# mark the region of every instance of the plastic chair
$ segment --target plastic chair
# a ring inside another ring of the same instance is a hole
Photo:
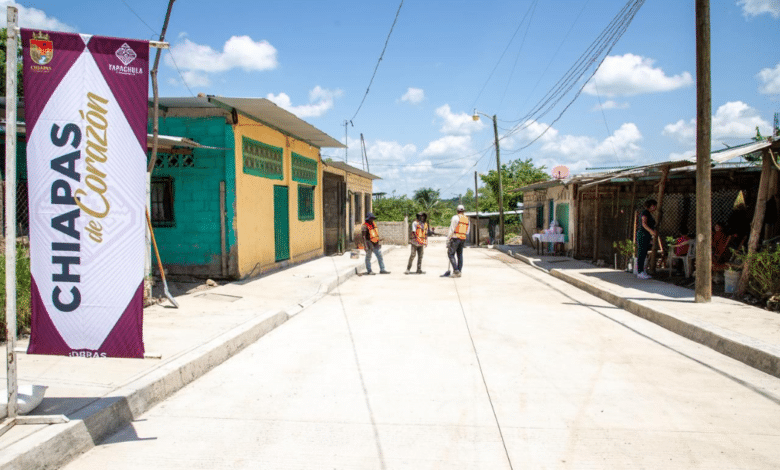
[[[668,264],[669,276],[671,277],[675,259],[680,259],[683,263],[686,278],[690,278],[692,274],[693,261],[695,260],[695,240],[691,239],[681,243],[669,246],[668,254]],[[684,255],[677,255],[675,249],[684,246],[688,244],[688,252]]]

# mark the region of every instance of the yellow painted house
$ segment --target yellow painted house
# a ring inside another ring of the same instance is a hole
[[[268,100],[255,98],[230,98],[209,96],[193,98],[160,98],[160,134],[189,138],[201,145],[193,149],[170,149],[160,154],[152,175],[151,190],[151,212],[162,260],[170,272],[239,278],[245,278],[324,255],[322,162],[320,152],[321,147],[344,147],[341,143]]]

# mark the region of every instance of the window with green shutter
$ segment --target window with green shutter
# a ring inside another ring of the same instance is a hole
[[[296,153],[292,153],[292,179],[297,182],[315,186],[317,185],[317,161],[303,156]]]
[[[243,136],[242,146],[243,168],[244,173],[266,178],[277,180],[283,180],[283,148],[275,147]]]
[[[298,219],[302,221],[307,221],[314,220],[314,186],[298,185]]]

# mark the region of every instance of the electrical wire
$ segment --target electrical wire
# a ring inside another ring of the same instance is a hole
[[[535,0],[529,8],[531,16],[529,19],[525,32],[513,64],[512,68],[502,95],[497,107],[497,109],[501,109],[502,106],[513,77],[518,62],[526,40],[535,11],[538,0]],[[529,14],[527,12],[526,16]]]
[[[398,19],[404,0],[401,0],[393,22],[387,37],[382,51],[376,65],[366,91],[362,99],[358,108],[351,119],[349,120],[350,122],[354,120],[358,114],[368,95],[372,84],[376,75],[379,65],[383,59],[388,44],[394,28]]]
[[[490,81],[493,75],[503,59],[504,56],[513,43],[515,38],[517,34],[520,30],[531,8],[530,6],[529,9],[523,17],[517,27],[513,34],[488,77],[483,85],[474,101],[472,108],[476,108],[476,104],[487,85]],[[535,0],[531,6],[535,6],[537,0]]]
[[[597,85],[596,80],[593,80],[594,89],[595,89],[599,103],[599,107],[602,115],[604,124],[607,131],[607,138],[609,141],[619,165],[623,166],[622,163],[614,145],[614,140],[605,115],[604,108]]]

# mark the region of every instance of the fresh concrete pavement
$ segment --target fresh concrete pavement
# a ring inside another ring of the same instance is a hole
[[[423,276],[403,276],[408,250],[397,249],[386,256],[391,275],[365,277],[341,285],[363,261],[347,257],[326,257],[248,282],[237,283],[179,298],[179,311],[158,306],[146,310],[145,337],[148,351],[163,355],[161,360],[111,360],[112,361],[22,355],[20,359],[20,381],[49,385],[47,397],[35,414],[66,413],[71,423],[51,426],[20,426],[0,438],[1,468],[55,468],[94,445],[248,345],[249,369],[236,358],[179,394],[186,397],[192,387],[211,387],[210,400],[176,405],[174,398],[147,413],[150,421],[182,406],[210,419],[244,412],[249,423],[256,419],[273,425],[260,431],[261,440],[247,443],[227,422],[217,429],[198,428],[184,439],[206,452],[215,450],[205,444],[218,432],[249,446],[246,464],[234,461],[239,455],[212,455],[212,462],[170,458],[156,468],[217,468],[220,457],[230,468],[252,468],[257,461],[277,461],[266,468],[504,468],[509,460],[538,468],[629,467],[634,453],[615,448],[615,439],[631,442],[635,453],[670,441],[668,457],[677,459],[674,466],[692,462],[679,440],[688,431],[693,439],[706,440],[713,431],[719,444],[707,447],[711,452],[731,451],[743,444],[736,436],[755,435],[754,450],[736,457],[716,455],[693,461],[711,463],[713,468],[771,468],[780,458],[769,449],[778,449],[778,380],[661,329],[562,282],[564,273],[583,277],[588,288],[616,296],[612,301],[641,302],[646,316],[658,305],[658,318],[671,314],[699,336],[714,332],[740,346],[727,348],[777,352],[779,322],[773,314],[745,306],[738,316],[733,313],[740,304],[717,301],[693,317],[698,309],[681,291],[665,295],[655,281],[637,282],[627,274],[548,257],[534,261],[530,251],[511,246],[512,255],[543,268],[545,262],[556,279],[492,250],[467,249],[463,279],[438,279],[446,268],[442,245],[437,241],[426,252]],[[645,364],[645,351],[636,349],[637,334],[683,363],[692,360],[705,366],[693,374],[681,364]],[[579,394],[579,388],[603,386],[592,382],[593,373],[610,377],[629,365],[634,384],[604,393]],[[145,421],[136,422],[72,465],[106,456],[107,450],[140,439]],[[322,462],[314,467],[295,464],[303,443],[319,458],[348,441],[345,460]],[[244,398],[236,404],[224,397],[233,377],[252,376],[261,386],[241,390]],[[612,360],[615,370],[592,369],[577,358],[585,346]],[[590,309],[609,320],[595,332],[582,323],[581,311]],[[553,286],[567,300],[562,306],[540,296],[551,295],[539,285]],[[600,443],[602,460],[585,461],[583,451]],[[255,344],[251,343],[307,307],[306,313]],[[462,349],[472,332],[475,347],[484,356],[484,376],[474,350]],[[669,403],[653,403],[645,389],[662,389]],[[530,287],[518,287],[513,272],[535,279]],[[522,289],[507,308],[500,295],[513,289]],[[610,406],[625,394],[639,405]],[[564,419],[576,419],[575,434],[565,431]],[[386,301],[372,305],[372,294],[383,291]],[[725,404],[713,395],[722,389],[731,395]],[[534,310],[521,324],[513,312]],[[637,332],[627,339],[616,336],[614,329]],[[537,438],[547,442],[542,448],[523,446]],[[692,397],[700,396],[712,409],[703,409]],[[505,391],[522,392],[518,415],[516,398]],[[688,425],[695,418],[712,430]],[[406,298],[411,283],[421,292]],[[723,435],[713,429],[731,426],[732,432]],[[669,389],[659,386],[658,379],[676,385]],[[563,416],[548,413],[563,405]],[[498,424],[506,420],[505,436],[501,435]],[[549,349],[564,338],[562,350]],[[634,423],[650,423],[647,431]],[[386,358],[377,351],[395,351]]]

